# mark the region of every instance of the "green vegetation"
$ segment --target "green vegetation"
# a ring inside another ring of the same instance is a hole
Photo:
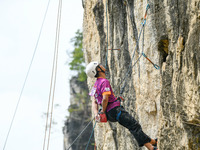
[[[85,81],[86,81],[87,77],[85,71],[85,66],[83,54],[83,50],[82,45],[83,35],[81,31],[79,30],[77,30],[75,37],[71,39],[72,44],[73,42],[74,49],[72,53],[72,60],[69,64],[70,66],[70,70],[72,70],[77,71],[78,75],[78,80],[82,82]]]
[[[69,62],[70,70],[77,72],[77,77],[75,77],[77,81],[75,82],[80,86],[81,90],[80,93],[75,93],[74,96],[74,100],[76,104],[70,105],[68,109],[68,110],[70,113],[75,112],[83,111],[87,105],[88,91],[88,89],[83,87],[86,86],[86,81],[87,77],[85,71],[85,66],[83,49],[82,45],[83,35],[81,31],[79,30],[77,30],[74,37],[71,39],[71,43],[73,43],[74,50],[72,52],[71,59],[72,59],[70,63]]]
[[[75,100],[76,102],[81,101],[82,104],[85,104],[86,103],[85,99],[86,101],[88,97],[88,91],[83,89],[84,90],[80,93],[77,93],[76,96]]]
[[[79,107],[78,109],[68,108],[68,112],[71,113],[77,111],[81,111],[81,109]]]
[[[77,134],[78,133],[82,131],[81,130],[85,125],[85,124],[91,120],[91,115],[90,108],[91,110],[90,102],[91,102],[88,94],[87,79],[85,71],[85,65],[84,54],[82,45],[83,35],[81,31],[79,30],[78,29],[75,35],[71,40],[72,43],[74,48],[71,54],[70,64],[69,62],[70,70],[76,73],[76,75],[72,76],[70,81],[71,91],[70,100],[71,104],[68,108],[68,113],[69,111],[70,115],[67,119],[67,123],[66,130],[67,128],[68,141],[72,141],[76,138],[76,134],[74,132],[75,129]],[[88,141],[87,142],[87,138],[82,138],[81,140],[80,138],[78,143],[74,145],[74,149],[82,149],[87,145],[85,145]],[[84,137],[87,137],[87,136],[91,131],[92,125],[90,125],[90,127],[86,129]],[[92,137],[92,139],[91,143],[93,143],[93,147],[91,145],[89,149],[94,149],[94,137]]]

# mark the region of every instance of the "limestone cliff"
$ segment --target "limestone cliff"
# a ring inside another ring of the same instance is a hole
[[[108,44],[109,49],[115,48],[121,50],[108,50],[108,63],[107,76],[111,83],[116,95],[118,95],[121,87],[121,81],[123,80],[128,69],[129,64],[133,65],[143,51],[151,61],[160,66],[160,70],[156,70],[148,60],[143,57],[140,60],[133,68],[128,77],[127,82],[123,96],[126,100],[123,104],[126,110],[130,112],[140,123],[144,131],[153,138],[159,137],[159,148],[162,150],[200,150],[200,0],[172,0],[174,1],[163,0],[84,0],[83,46],[85,51],[85,57],[86,63],[96,60],[105,65],[106,61],[107,45]],[[127,130],[116,123],[108,123],[104,124],[98,124],[95,131],[95,140],[97,145],[97,149],[110,150],[121,150],[140,149],[131,134]],[[147,1],[151,7],[148,11],[144,34],[144,46],[142,43],[143,34],[133,61],[131,60],[139,35],[144,15],[146,10]],[[93,86],[94,80],[88,79],[89,90]],[[106,11],[108,18],[108,24],[106,20]]]

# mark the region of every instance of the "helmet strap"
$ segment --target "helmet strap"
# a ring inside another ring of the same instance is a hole
[[[96,72],[101,72],[105,73],[105,71],[103,71],[101,67],[98,65],[97,67],[102,71],[98,71]]]

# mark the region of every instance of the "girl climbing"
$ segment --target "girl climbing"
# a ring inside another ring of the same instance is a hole
[[[140,147],[144,146],[150,150],[158,150],[157,145],[157,140],[152,139],[143,132],[141,126],[120,104],[119,98],[115,97],[115,96],[109,82],[106,78],[105,72],[106,70],[102,65],[97,62],[91,62],[87,65],[86,70],[86,75],[92,78],[97,78],[97,79],[90,93],[90,95],[95,97],[93,98],[95,98],[92,103],[92,108],[94,113],[96,117],[96,121],[102,120],[104,122],[106,121],[105,117],[109,121],[113,122],[117,122],[129,130],[133,136],[134,136]],[[102,108],[100,112],[98,110],[98,106],[99,104]]]

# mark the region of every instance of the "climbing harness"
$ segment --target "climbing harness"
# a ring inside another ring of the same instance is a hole
[[[117,100],[121,101],[125,101],[124,100],[120,95],[117,99]]]
[[[119,118],[121,114],[121,110],[117,115],[116,120],[119,121]]]
[[[20,95],[18,99],[17,104],[15,109],[14,114],[12,118],[11,124],[10,125],[9,130],[7,134],[6,139],[4,143],[3,150],[5,150],[6,146],[9,136],[10,132],[12,128],[12,126],[14,122],[15,117],[20,103],[23,92],[28,78],[32,65],[35,55],[37,51],[37,49],[40,39],[44,24],[44,23],[46,19],[47,13],[49,8],[50,0],[49,0],[47,5],[45,13],[43,19],[41,27],[39,33],[36,44],[34,49],[34,53],[33,53],[31,61],[27,72],[26,75],[23,85],[21,90]]]
[[[115,101],[111,102],[108,102],[108,106],[109,105],[117,101],[120,101],[121,102],[125,100],[120,96],[118,96]]]

